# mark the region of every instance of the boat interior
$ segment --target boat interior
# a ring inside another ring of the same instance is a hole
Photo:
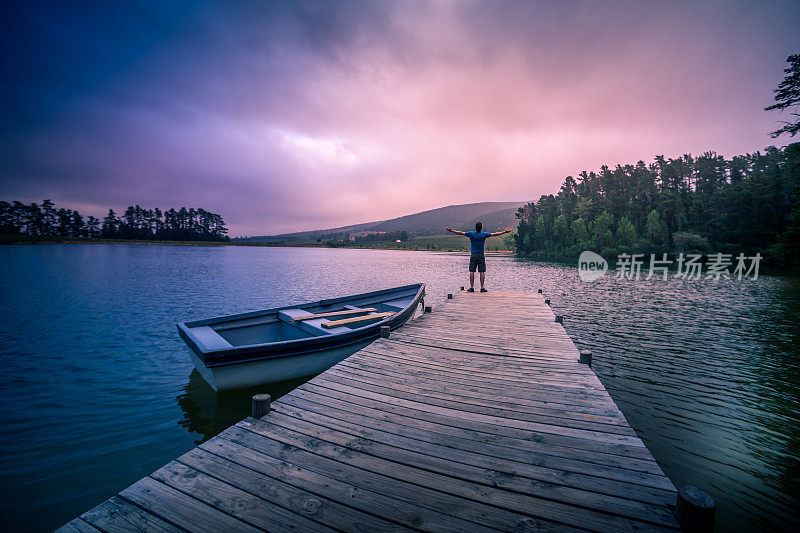
[[[312,337],[332,335],[371,325],[383,319],[388,318],[406,308],[415,298],[420,286],[414,285],[391,290],[307,304],[293,308],[283,308],[185,323],[186,328],[209,350],[293,340]]]

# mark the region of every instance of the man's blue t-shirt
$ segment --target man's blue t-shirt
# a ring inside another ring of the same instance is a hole
[[[490,237],[492,233],[474,231],[465,232],[465,235],[470,238],[470,254],[484,254],[484,245],[486,238]]]

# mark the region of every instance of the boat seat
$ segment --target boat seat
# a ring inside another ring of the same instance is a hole
[[[191,329],[191,333],[209,350],[231,348],[232,346],[229,342],[222,337],[211,327],[206,326],[204,327],[196,327]]]
[[[335,333],[350,331],[346,326],[341,326],[333,328],[323,328],[321,324],[330,320],[329,318],[322,318],[299,321],[293,321],[292,318],[298,316],[305,316],[315,314],[305,310],[299,309],[285,309],[278,312],[279,319],[312,334],[317,336],[322,335],[329,335]],[[345,304],[344,309],[354,309],[358,307]]]

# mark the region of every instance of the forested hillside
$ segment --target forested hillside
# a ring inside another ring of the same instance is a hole
[[[597,172],[582,171],[577,178],[567,176],[558,194],[545,196],[517,210],[518,226],[514,241],[519,255],[542,258],[575,257],[583,250],[592,249],[602,254],[684,252],[713,253],[762,253],[776,262],[788,263],[800,243],[800,211],[798,199],[800,192],[800,142],[782,148],[770,147],[763,151],[727,159],[710,151],[696,157],[685,155],[675,159],[656,156],[653,162],[601,167]]]

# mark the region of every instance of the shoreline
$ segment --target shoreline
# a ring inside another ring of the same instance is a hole
[[[0,241],[0,245],[46,245],[69,244],[117,244],[150,245],[202,246],[226,246],[249,247],[282,248],[314,248],[337,249],[381,250],[400,251],[415,251],[445,253],[469,253],[468,248],[458,249],[452,248],[435,250],[431,249],[402,247],[360,246],[355,245],[341,246],[329,246],[322,244],[288,244],[220,242],[210,241],[173,241],[139,240],[101,239],[71,238],[65,238],[61,240],[38,240],[34,239],[26,240],[16,240]],[[516,255],[512,250],[491,250],[485,254],[506,255]]]
[[[206,241],[158,241],[136,240],[98,239],[66,239],[62,240],[23,240],[0,242],[0,246],[5,245],[11,246],[32,245],[62,245],[85,244],[122,244],[145,245],[165,245],[188,246],[221,246],[230,245],[233,243]]]
[[[0,242],[0,246],[45,245],[105,244],[122,245],[194,246],[222,246],[245,247],[278,248],[310,248],[389,251],[408,252],[422,252],[442,254],[470,254],[468,249],[455,249],[437,250],[413,248],[403,248],[368,246],[334,246],[303,244],[281,244],[243,243],[203,241],[159,241],[137,240],[93,239],[67,239],[61,241],[53,240],[21,240]],[[578,258],[550,257],[552,258],[521,256],[510,250],[486,251],[487,256],[516,258],[522,260],[567,266],[574,266]],[[792,268],[779,268],[762,263],[759,275],[775,276],[793,278],[800,278],[800,269]],[[615,269],[615,264],[609,261],[609,270]],[[675,270],[671,267],[670,272]]]

